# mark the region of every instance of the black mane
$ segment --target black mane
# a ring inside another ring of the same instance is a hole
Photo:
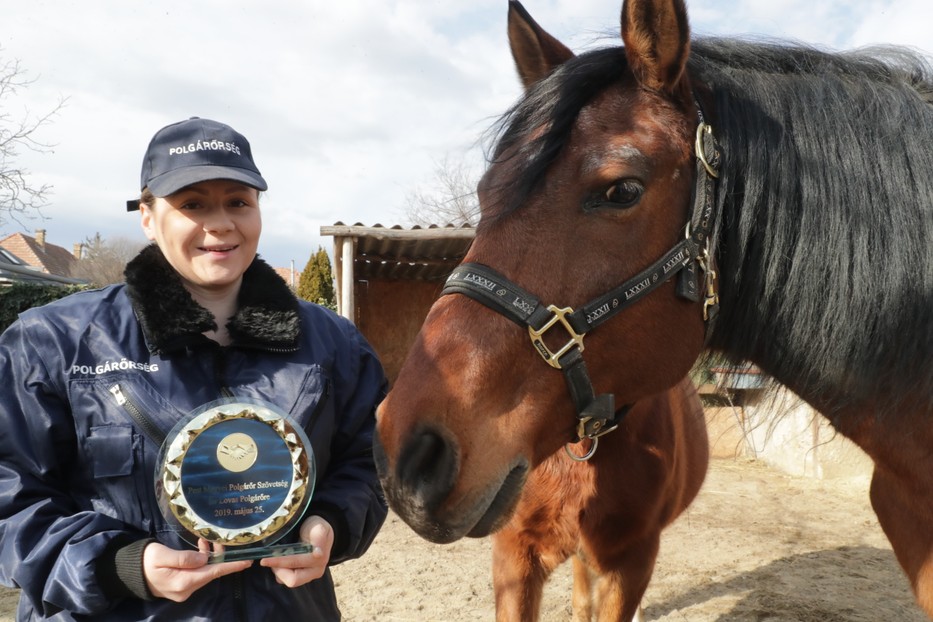
[[[924,57],[896,47],[849,53],[830,53],[803,46],[718,39],[693,40],[688,75],[713,90],[713,125],[725,155],[719,194],[723,216],[719,246],[722,312],[711,336],[711,347],[737,359],[751,360],[805,397],[837,405],[868,399],[881,388],[890,396],[918,390],[933,394],[933,73]],[[622,47],[588,52],[568,61],[536,86],[500,120],[493,158],[518,157],[519,173],[503,194],[505,212],[518,208],[535,192],[566,140],[581,108],[603,89],[629,75]],[[547,127],[545,134],[514,151],[530,130]]]
[[[494,189],[503,191],[495,196],[503,214],[520,208],[537,189],[566,141],[581,109],[598,94],[627,74],[627,67],[623,48],[617,47],[591,51],[572,58],[555,69],[551,75],[535,84],[493,127],[490,138],[495,142],[492,160],[498,161],[504,158],[517,158],[520,173],[510,181],[508,188]],[[549,128],[536,139],[525,143],[525,137],[540,128]]]
[[[695,41],[689,69],[694,77],[714,90],[717,135],[724,146],[725,159],[719,191],[724,213],[720,246],[722,313],[710,344],[736,358],[752,360],[799,393],[839,405],[869,399],[883,387],[887,395],[901,395],[919,389],[933,395],[933,104],[933,73],[924,58],[897,48],[834,55],[808,47],[715,40]]]

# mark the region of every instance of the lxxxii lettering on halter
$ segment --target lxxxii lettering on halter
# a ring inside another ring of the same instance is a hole
[[[648,277],[643,280],[632,287],[625,292],[626,300],[629,300],[635,296],[648,287],[651,283],[651,279],[652,278]]]
[[[586,316],[587,322],[591,324],[592,323],[597,320],[604,315],[609,312],[610,308],[610,303],[607,302],[596,309],[590,312]]]
[[[479,275],[477,275],[469,271],[463,278],[464,281],[471,282],[489,291],[493,291],[497,287],[496,283]]]
[[[689,252],[685,247],[684,249],[665,263],[663,267],[663,272],[665,275],[669,272],[676,267],[679,268],[681,263],[687,258]]]
[[[521,298],[516,296],[512,304],[515,307],[527,315],[530,315],[534,310],[534,305],[525,300]]]

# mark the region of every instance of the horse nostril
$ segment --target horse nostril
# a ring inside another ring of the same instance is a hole
[[[440,504],[453,486],[457,469],[457,455],[455,449],[439,434],[431,430],[423,430],[412,437],[405,445],[399,457],[397,468],[398,481],[401,486],[408,489],[413,496],[419,497],[425,508],[433,508]]]

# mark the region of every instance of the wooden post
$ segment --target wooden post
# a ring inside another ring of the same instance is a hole
[[[343,264],[342,250],[345,237],[341,236],[335,235],[334,240],[333,266],[334,274],[335,295],[338,314],[343,315],[343,305],[342,297],[343,283],[342,284]]]
[[[338,309],[339,314],[355,323],[354,270],[353,262],[355,253],[356,238],[340,236],[335,239],[339,256],[337,263]]]

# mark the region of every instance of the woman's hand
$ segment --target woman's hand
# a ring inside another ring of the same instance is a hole
[[[154,596],[178,602],[186,601],[194,592],[213,580],[223,576],[244,570],[252,564],[252,560],[226,562],[208,565],[208,554],[211,550],[210,543],[201,538],[198,543],[199,551],[181,551],[170,548],[158,543],[152,543],[145,547],[143,554],[143,571],[149,589]],[[215,544],[215,552],[222,552],[223,547]]]
[[[323,576],[327,566],[334,541],[334,534],[331,525],[325,520],[318,516],[311,516],[302,523],[299,532],[301,541],[314,545],[312,552],[308,553],[261,559],[260,564],[271,569],[279,583],[291,588],[298,587]]]

